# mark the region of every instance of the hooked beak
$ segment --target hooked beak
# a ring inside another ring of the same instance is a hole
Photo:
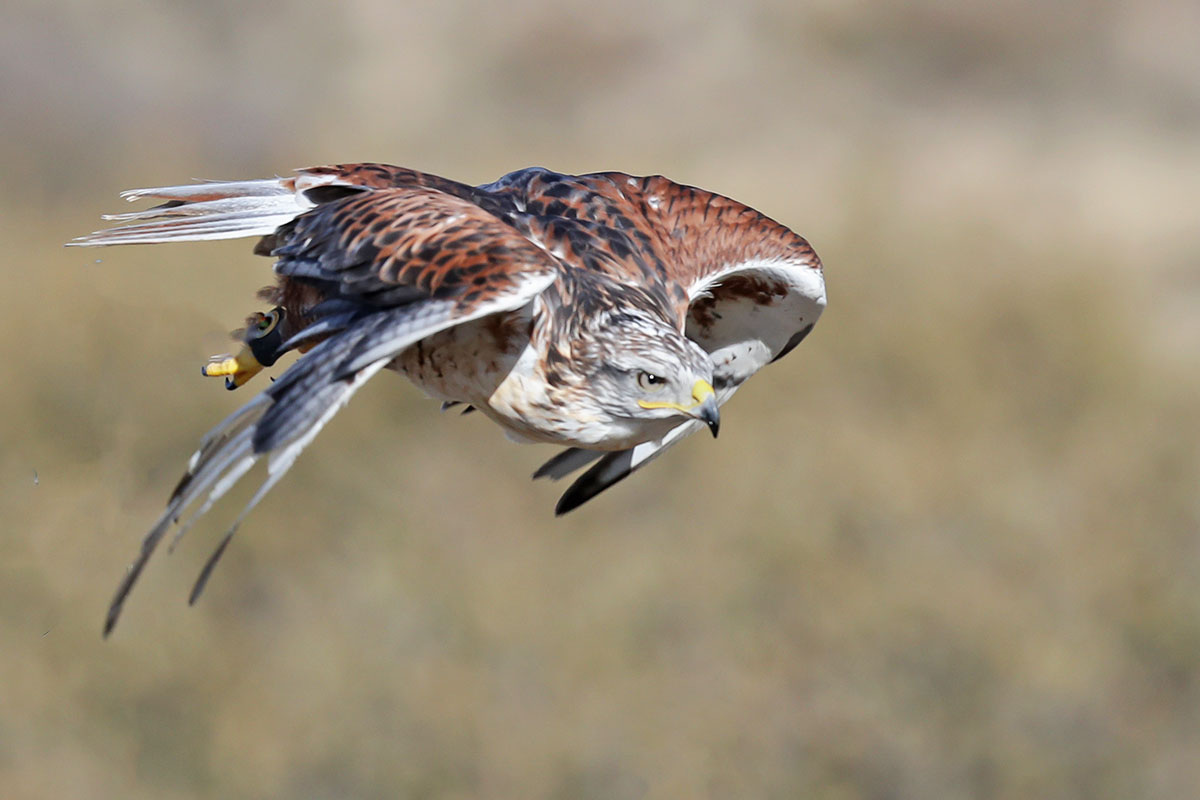
[[[657,408],[667,408],[679,411],[703,422],[708,426],[715,439],[719,431],[719,408],[714,389],[708,381],[701,379],[695,382],[692,393],[693,403],[687,406],[673,402],[659,402],[642,399],[637,401],[642,408],[652,409]]]
[[[693,388],[693,399],[697,402],[691,411],[696,417],[708,426],[714,438],[718,436],[720,424],[719,408],[714,390],[708,382],[703,380],[698,380]]]

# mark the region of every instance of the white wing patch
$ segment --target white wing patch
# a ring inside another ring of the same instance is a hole
[[[686,323],[686,335],[710,352],[714,365],[714,384],[722,403],[729,397],[722,389],[739,385],[765,365],[784,355],[802,339],[816,322],[825,307],[826,297],[822,271],[806,261],[769,260],[745,262],[730,266],[690,287],[689,295],[692,299]]]

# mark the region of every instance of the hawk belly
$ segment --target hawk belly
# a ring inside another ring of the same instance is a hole
[[[513,312],[483,318],[442,331],[421,340],[400,354],[390,366],[408,377],[429,396],[444,401],[470,404],[499,424],[511,440],[522,443],[549,443],[609,449],[629,446],[623,437],[614,442],[605,441],[611,433],[601,419],[582,413],[577,405],[563,403],[549,387],[540,368],[542,360],[530,340],[530,322],[527,314]],[[563,414],[563,408],[574,408],[573,414]]]
[[[482,409],[486,408],[488,400],[513,369],[529,342],[528,316],[515,312],[489,316],[441,331],[419,341],[398,355],[391,366],[405,375],[428,395],[443,401],[466,403]]]

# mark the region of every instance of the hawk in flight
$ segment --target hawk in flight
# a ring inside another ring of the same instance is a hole
[[[131,190],[124,198],[162,201],[150,209],[105,217],[122,224],[75,240],[74,245],[113,245],[260,237],[254,252],[273,257],[276,282],[259,295],[272,309],[249,317],[239,354],[213,358],[202,370],[236,388],[292,349],[302,354],[280,377],[208,433],[117,590],[104,627],[109,633],[133,584],[161,539],[176,524],[177,539],[262,457],[267,457],[267,477],[205,565],[190,595],[194,602],[241,520],[285,473],[305,446],[368,379],[385,367],[401,373],[445,405],[480,410],[518,441],[553,443],[565,448],[534,474],[557,480],[588,466],[560,498],[555,512],[567,513],[643,466],[679,440],[704,427],[717,435],[720,408],[753,373],[790,352],[812,329],[826,304],[821,262],[805,239],[740,202],[657,176],[637,177],[615,172],[568,176],[539,168],[522,169],[477,187],[380,163],[303,168],[293,177]]]

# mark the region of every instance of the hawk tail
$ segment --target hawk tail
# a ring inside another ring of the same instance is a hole
[[[105,215],[103,219],[117,223],[117,227],[92,233],[69,242],[67,246],[98,246],[212,240],[268,235],[316,204],[302,192],[298,192],[295,179],[274,178],[231,182],[210,182],[176,186],[127,190],[120,195],[130,203],[145,199],[163,200],[160,204],[145,210]]]

